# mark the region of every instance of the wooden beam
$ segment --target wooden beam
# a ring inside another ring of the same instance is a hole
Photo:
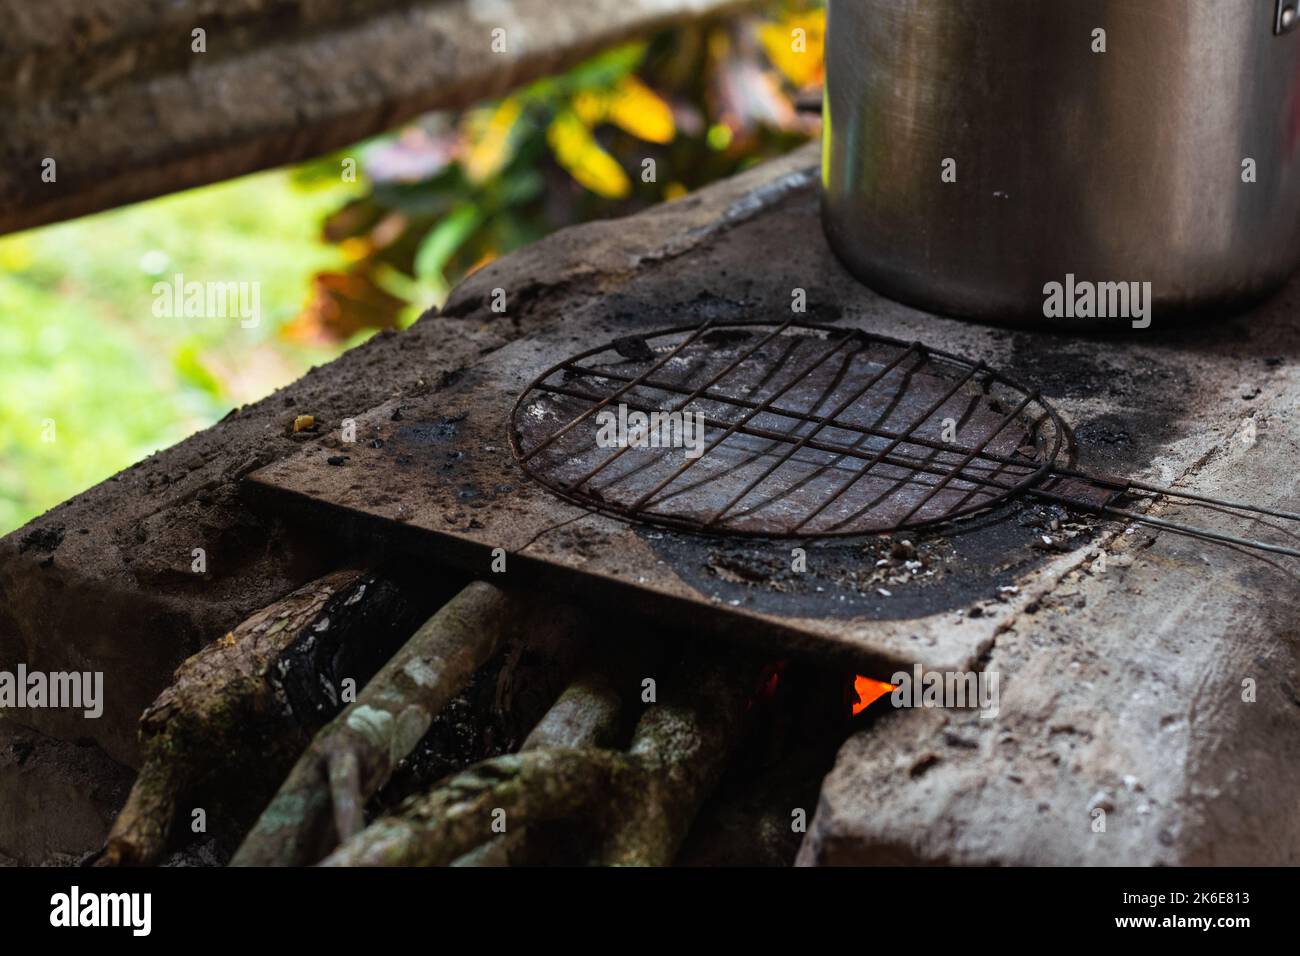
[[[672,25],[753,5],[752,0],[587,0],[581,3],[534,0],[198,0],[45,0],[0,0],[0,97],[5,117],[0,160],[0,232],[19,230],[320,155],[381,132],[426,111],[466,106],[573,65],[605,48]],[[203,52],[197,52],[196,31],[202,31]]]

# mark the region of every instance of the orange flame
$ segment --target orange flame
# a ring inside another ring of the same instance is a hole
[[[855,716],[863,711],[875,701],[895,689],[894,685],[869,678],[858,674],[853,685],[858,698],[857,702],[853,704],[852,712]]]

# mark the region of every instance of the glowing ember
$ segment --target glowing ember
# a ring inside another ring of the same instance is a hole
[[[756,696],[757,702],[768,703],[774,700],[786,665],[786,661],[777,661],[767,665],[760,675]]]
[[[859,675],[855,677],[854,687],[859,700],[853,704],[852,712],[855,716],[860,713],[881,697],[888,694],[894,689],[894,685]]]

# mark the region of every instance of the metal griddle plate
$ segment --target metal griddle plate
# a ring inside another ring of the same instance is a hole
[[[254,499],[278,514],[342,534],[364,551],[381,542],[503,584],[566,593],[614,612],[645,613],[664,625],[803,651],[834,654],[882,677],[917,662],[938,669],[968,668],[989,645],[997,623],[996,615],[962,620],[952,611],[989,598],[1043,556],[1024,547],[1035,535],[1014,521],[987,522],[975,531],[947,536],[936,547],[935,575],[879,591],[870,578],[881,549],[877,538],[836,539],[829,541],[758,540],[673,530],[596,514],[563,499],[525,474],[512,455],[509,430],[514,404],[540,372],[598,343],[646,330],[616,319],[577,320],[497,350],[444,389],[387,403],[357,416],[356,442],[342,443],[336,422],[329,436],[249,476]],[[792,547],[807,551],[807,571],[792,572]],[[494,549],[505,549],[507,571],[501,576],[491,571]],[[619,618],[609,617],[611,635],[620,633]],[[1006,561],[1009,553],[1025,556],[1019,563]]]

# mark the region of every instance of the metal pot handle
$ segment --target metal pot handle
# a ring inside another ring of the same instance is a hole
[[[1300,25],[1300,0],[1277,0],[1274,27],[1275,36],[1290,32]]]

